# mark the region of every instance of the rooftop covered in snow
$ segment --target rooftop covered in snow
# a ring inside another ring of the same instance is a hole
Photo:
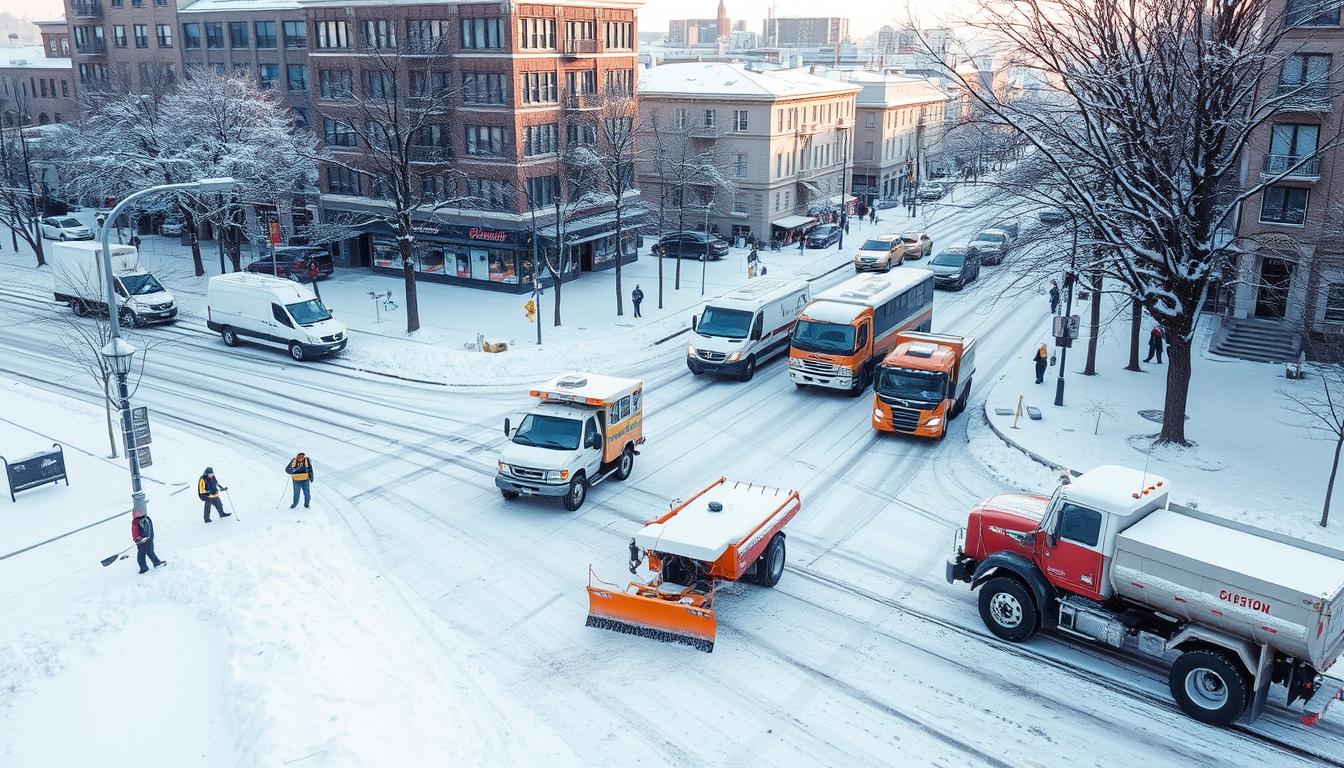
[[[72,60],[67,57],[58,57],[48,58],[45,49],[40,45],[32,46],[8,47],[0,48],[0,68],[58,69],[67,70],[72,69]]]
[[[769,71],[753,71],[737,63],[723,62],[670,63],[640,72],[639,91],[641,96],[666,96],[748,100],[774,100],[805,97],[856,94],[861,90],[859,86],[815,75],[804,69],[785,69]]]

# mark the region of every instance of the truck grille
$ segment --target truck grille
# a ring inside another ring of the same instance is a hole
[[[511,465],[512,474],[519,478],[533,480],[541,481],[545,479],[545,470]]]
[[[898,431],[912,433],[918,428],[920,417],[920,411],[895,405],[883,398],[883,402],[891,408],[891,426]]]
[[[839,367],[829,363],[807,359],[801,360],[801,369],[809,373],[813,373],[825,375],[834,375],[840,371]]]
[[[150,309],[154,311],[165,311],[171,309],[173,305],[171,302],[167,303],[151,305]]]
[[[698,357],[703,360],[710,362],[723,362],[726,358],[726,354],[727,353],[707,350],[697,350]]]
[[[342,333],[337,333],[335,334],[321,337],[322,342],[334,342],[339,341],[342,337]]]

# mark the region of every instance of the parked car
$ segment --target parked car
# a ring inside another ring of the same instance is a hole
[[[855,271],[877,271],[886,272],[896,266],[900,266],[904,259],[904,252],[903,241],[899,236],[891,234],[881,234],[867,240],[861,245],[854,259]]]
[[[902,203],[900,199],[896,198],[879,198],[873,204],[876,209],[882,210],[899,207]]]
[[[334,271],[332,256],[325,250],[315,247],[293,246],[275,247],[275,255],[268,253],[250,263],[245,268],[246,272],[271,275],[303,282],[310,280],[315,266],[318,279],[329,277]]]
[[[837,244],[842,234],[842,230],[837,224],[822,224],[809,231],[805,237],[805,248],[825,248]]]
[[[969,251],[979,256],[981,263],[988,265],[996,265],[1001,263],[1007,254],[1009,248],[1010,238],[1006,232],[996,229],[986,229],[977,234],[971,241],[968,246]]]
[[[1020,233],[1019,223],[1015,220],[1009,221],[1002,221],[994,223],[991,228],[1004,231],[1014,240],[1018,238]]]
[[[166,236],[177,236],[181,235],[184,225],[183,219],[179,216],[174,215],[166,217],[160,225],[160,234]]]
[[[913,232],[911,233],[903,233],[900,238],[904,248],[904,258],[917,260],[929,255],[932,249],[932,241],[925,232]]]
[[[1055,208],[1047,208],[1039,213],[1039,220],[1042,225],[1056,225],[1061,224],[1069,220],[1069,214],[1061,209]]]
[[[934,284],[936,288],[952,288],[960,290],[978,278],[980,265],[979,257],[964,247],[950,247],[934,256],[930,263],[930,268],[934,274]]]
[[[925,182],[919,186],[918,196],[921,201],[935,201],[941,199],[946,193],[946,189],[943,184],[934,182]]]
[[[666,249],[666,255],[678,258],[695,258],[699,260],[704,260],[707,253],[710,260],[718,260],[728,256],[728,243],[720,238],[700,232],[684,231],[670,234],[663,237],[658,241],[658,245]]]
[[[57,240],[92,240],[95,236],[91,228],[85,225],[75,218],[67,216],[53,216],[40,219],[40,229],[42,238]]]

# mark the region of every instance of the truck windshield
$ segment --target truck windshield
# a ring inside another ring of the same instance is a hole
[[[163,288],[153,275],[148,273],[123,275],[117,278],[128,295],[138,296],[164,292]]]
[[[290,314],[299,325],[307,326],[330,319],[331,315],[322,303],[315,299],[286,305]]]
[[[790,343],[795,349],[828,354],[851,354],[854,350],[855,330],[852,326],[808,320],[800,320],[795,327]]]
[[[511,438],[513,442],[521,445],[568,451],[576,450],[579,446],[582,428],[582,423],[574,419],[532,413],[526,415]]]
[[[752,313],[744,311],[718,308],[711,306],[707,306],[697,326],[697,331],[700,335],[733,338],[744,338],[748,335],[753,317]]]
[[[944,399],[946,390],[946,374],[942,372],[923,371],[897,367],[882,367],[875,387],[878,395],[894,398],[934,403],[940,402]]]

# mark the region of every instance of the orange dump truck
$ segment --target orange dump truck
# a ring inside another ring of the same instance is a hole
[[[645,525],[630,542],[630,570],[633,575],[643,559],[654,576],[645,583],[631,582],[625,590],[595,577],[590,566],[588,593],[590,605],[587,626],[686,644],[706,652],[712,652],[716,633],[715,606],[716,588],[719,580],[747,580],[772,588],[782,576],[785,562],[785,536],[782,529],[801,509],[799,492],[720,478],[685,501],[674,502],[670,511]]]
[[[898,335],[895,348],[883,361],[876,376],[872,426],[879,430],[941,439],[945,435],[949,420],[963,412],[970,395],[974,366],[975,341],[972,337],[933,333],[903,332]]]

